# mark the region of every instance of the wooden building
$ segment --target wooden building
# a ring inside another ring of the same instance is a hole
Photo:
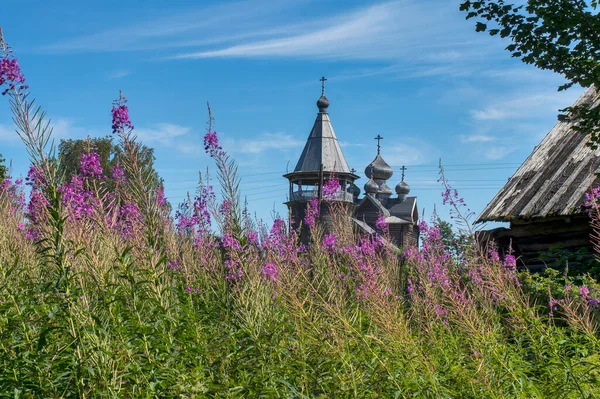
[[[391,198],[392,192],[385,182],[393,175],[392,169],[380,156],[380,136],[377,137],[378,143],[377,156],[364,171],[369,180],[365,185],[365,196],[359,199],[360,189],[353,183],[359,178],[354,169],[350,169],[342,151],[328,114],[329,102],[324,93],[324,83],[326,79],[322,78],[322,94],[316,103],[319,111],[301,155],[293,172],[284,175],[289,181],[288,208],[290,221],[296,226],[303,225],[300,235],[302,241],[308,242],[309,232],[304,220],[308,203],[314,198],[323,199],[323,185],[330,179],[337,179],[342,189],[326,201],[320,201],[320,222],[327,232],[331,227],[330,205],[334,202],[347,212],[348,223],[352,223],[357,230],[365,234],[374,234],[376,230],[376,221],[381,215],[385,218],[393,243],[399,247],[418,245],[419,234],[417,225],[418,217],[416,197],[407,197],[411,189],[404,180],[404,167],[402,173],[402,180],[396,187],[397,197]]]
[[[574,252],[584,249],[593,257],[593,251],[590,239],[591,230],[588,217],[584,209],[585,193],[599,183],[597,175],[600,171],[600,150],[593,150],[589,145],[589,135],[575,132],[571,128],[573,122],[558,122],[535,149],[478,217],[475,223],[492,221],[509,222],[510,228],[499,228],[481,233],[479,239],[484,243],[492,238],[504,253],[511,246],[521,265],[534,270],[542,268],[552,262],[551,250],[555,249]],[[598,91],[589,87],[574,104],[598,104],[600,100]],[[540,256],[543,252],[547,256]]]

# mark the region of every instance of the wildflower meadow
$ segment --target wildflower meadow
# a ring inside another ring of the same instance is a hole
[[[517,270],[517,260],[509,255],[501,259],[492,244],[483,250],[475,241],[466,206],[442,176],[443,199],[452,210],[465,237],[460,256],[452,255],[444,246],[438,224],[421,222],[421,247],[399,249],[390,245],[385,223],[378,223],[376,234],[358,236],[333,198],[340,184],[331,179],[322,190],[331,210],[332,230],[324,231],[320,221],[318,198],[310,201],[303,224],[310,229],[310,243],[301,244],[298,227],[278,218],[269,225],[251,218],[241,200],[236,162],[221,146],[210,115],[204,146],[215,165],[213,174],[222,190],[215,194],[209,175],[203,175],[194,194],[181,204],[169,204],[161,182],[141,160],[145,149],[137,137],[125,96],[119,94],[105,120],[122,151],[112,170],[104,170],[93,148],[81,157],[79,171],[67,180],[61,173],[52,138],[52,125],[43,110],[35,105],[16,57],[5,43],[1,43],[0,82],[3,105],[11,108],[17,133],[32,161],[25,180],[8,176],[0,185],[0,396],[15,398],[149,398],[153,397],[296,398],[591,398],[600,396],[599,285],[589,276],[569,276],[554,272],[535,274]],[[597,191],[588,197],[592,219],[598,221]]]

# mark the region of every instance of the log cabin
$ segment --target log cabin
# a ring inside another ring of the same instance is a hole
[[[486,244],[492,239],[502,254],[513,250],[520,266],[535,270],[543,269],[550,264],[560,261],[558,254],[578,254],[579,262],[584,264],[594,258],[593,246],[590,240],[591,229],[589,217],[584,206],[586,192],[592,187],[599,184],[598,174],[600,170],[600,150],[591,148],[589,144],[589,135],[572,130],[573,121],[559,121],[534,150],[478,217],[475,223],[490,222],[509,222],[511,226],[481,232],[478,238],[480,243]],[[594,106],[600,104],[600,92],[591,86],[580,97],[574,105],[588,104]]]

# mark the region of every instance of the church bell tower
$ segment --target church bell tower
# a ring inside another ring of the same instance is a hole
[[[358,193],[355,189],[354,181],[360,177],[349,168],[333,128],[328,112],[330,103],[324,94],[324,84],[327,79],[322,76],[321,81],[322,95],[317,101],[318,113],[301,155],[293,172],[284,175],[289,181],[289,198],[287,204],[289,211],[290,220],[297,228],[303,221],[308,203],[314,198],[318,198],[320,205],[320,217],[323,225],[327,230],[329,217],[329,201],[335,201],[346,205],[349,216],[353,210]],[[323,187],[329,179],[335,179],[340,182],[341,190],[327,201],[323,201]],[[301,232],[301,239],[306,242],[308,238],[308,231],[305,225]]]

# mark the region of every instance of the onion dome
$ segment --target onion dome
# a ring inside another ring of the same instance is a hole
[[[392,191],[390,187],[384,182],[386,181],[382,181],[379,186],[379,189],[378,194],[382,195],[383,196],[388,196],[392,195]]]
[[[401,182],[397,184],[395,188],[396,194],[401,195],[405,195],[409,194],[410,190],[410,186],[403,180]]]
[[[318,109],[319,107],[319,112],[324,113],[326,113],[330,103],[329,104],[329,100],[323,95],[318,99],[317,104]]]
[[[379,190],[379,185],[374,181],[372,177],[370,179],[364,186],[365,193],[370,194],[374,194],[378,192]]]
[[[384,161],[382,157],[378,154],[374,160],[366,167],[365,172],[366,176],[373,179],[378,180],[387,180],[393,175],[393,171],[391,167]]]
[[[359,196],[361,192],[360,188],[353,183],[347,187],[347,192],[351,193],[353,196],[355,198]]]

